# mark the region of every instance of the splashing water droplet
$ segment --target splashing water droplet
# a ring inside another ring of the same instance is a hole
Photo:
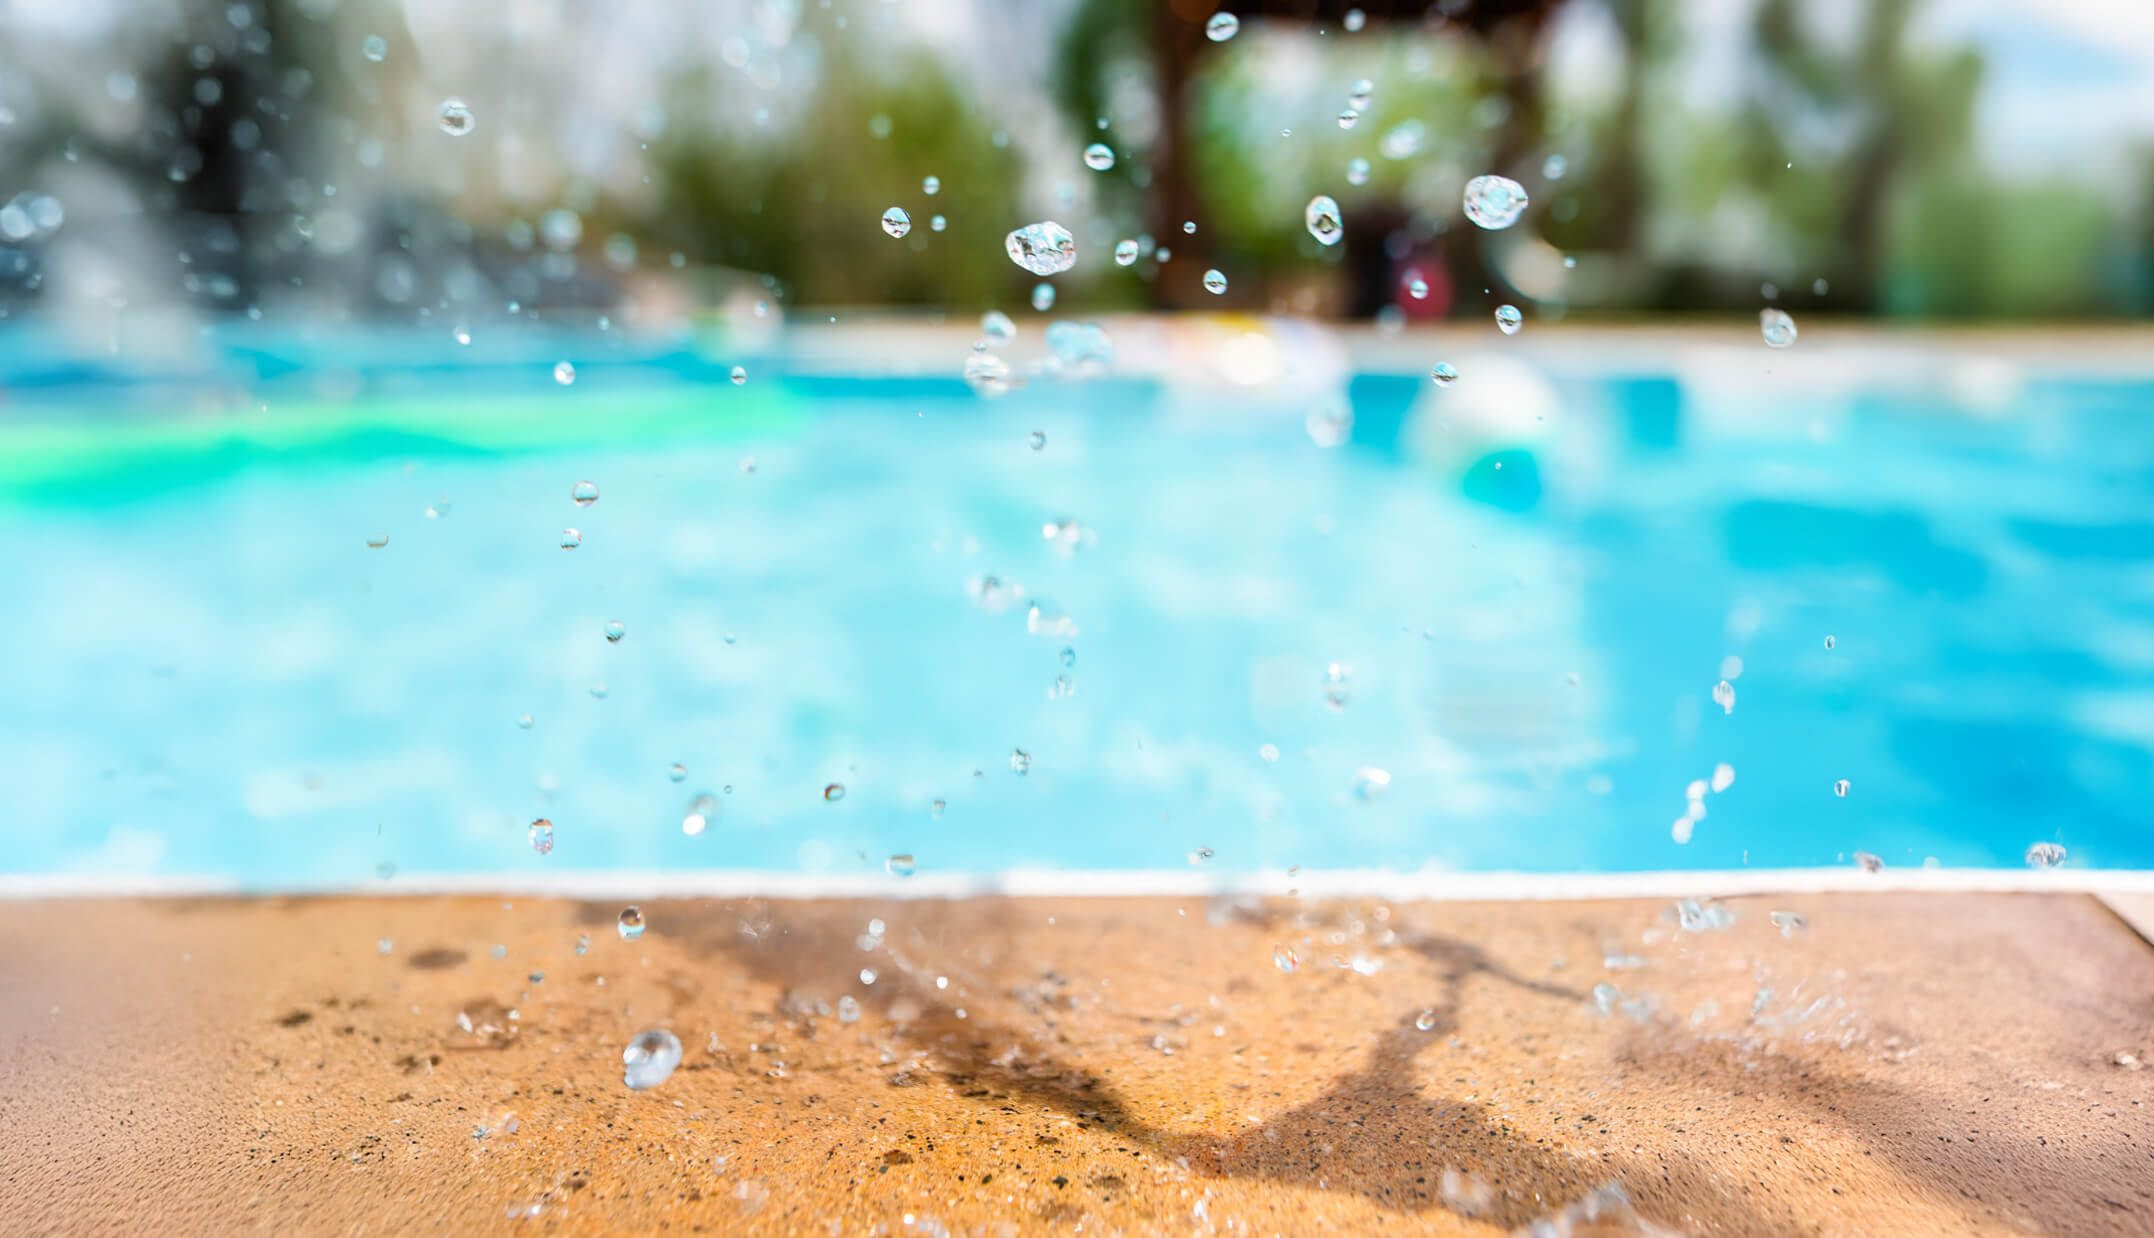
[[[560,547],[564,550],[574,550],[582,544],[582,536],[579,530],[571,527],[563,530],[560,541]]]
[[[931,802],[931,819],[941,820],[948,806],[945,800],[938,799]]]
[[[1238,32],[1240,23],[1238,17],[1230,13],[1215,13],[1206,23],[1205,31],[1208,39],[1214,42],[1224,42],[1233,38]]]
[[[976,352],[967,358],[962,371],[963,379],[972,390],[985,397],[996,397],[1006,394],[1011,388],[1009,365],[1001,357],[985,352]]]
[[[924,177],[922,184],[923,193],[928,196],[933,196],[939,193],[941,186],[940,178],[932,175]]]
[[[2044,869],[2053,868],[2061,864],[2067,857],[2066,849],[2062,845],[2052,842],[2037,842],[2029,847],[2024,855],[2025,862],[2030,868]]]
[[[846,789],[842,784],[833,782],[823,787],[822,796],[826,802],[836,803],[846,796]]]
[[[437,123],[442,132],[451,136],[463,136],[471,132],[475,123],[472,111],[460,98],[450,97],[442,102],[437,113]]]
[[[1835,636],[1828,634],[1823,641],[1823,647],[1827,650],[1831,650],[1835,648],[1836,644],[1836,640]]]
[[[1028,774],[1032,760],[1031,755],[1021,748],[1012,750],[1009,760],[1009,765],[1013,772],[1021,776]]]
[[[1715,793],[1723,792],[1731,786],[1735,779],[1735,771],[1732,765],[1725,763],[1715,765],[1711,779],[1711,790]]]
[[[589,507],[599,499],[600,493],[598,486],[593,482],[586,480],[575,483],[572,487],[571,498],[577,507]]]
[[[574,365],[566,360],[557,363],[553,369],[553,378],[559,384],[565,386],[572,384],[576,378],[576,373]]]
[[[366,545],[370,548],[377,549],[385,548],[389,541],[389,535],[385,533],[374,533],[366,536],[364,540]]]
[[[1028,440],[1030,448],[1035,451],[1039,451],[1043,449],[1048,438],[1043,431],[1035,430],[1030,433]]]
[[[1362,30],[1366,19],[1363,10],[1356,8],[1347,10],[1343,17],[1344,29],[1350,33],[1356,33]]]
[[[1712,691],[1712,698],[1715,703],[1721,706],[1726,714],[1732,714],[1736,698],[1735,690],[1732,684],[1726,680],[1720,680],[1714,687]]]
[[[730,382],[737,386],[744,385],[747,380],[747,372],[743,366],[737,365],[731,368],[729,375]]]
[[[1853,855],[1855,864],[1867,872],[1878,872],[1883,870],[1885,864],[1881,857],[1874,854],[1858,850]]]
[[[1203,276],[1203,286],[1206,291],[1214,295],[1222,295],[1228,287],[1228,281],[1224,274],[1216,269],[1208,269]]]
[[[626,631],[625,624],[617,620],[611,620],[604,624],[602,630],[605,639],[610,643],[617,643],[625,637]]]
[[[1115,152],[1104,143],[1093,143],[1085,148],[1082,157],[1086,166],[1092,170],[1104,172],[1113,168],[1116,160]]]
[[[903,877],[909,877],[915,874],[916,868],[914,856],[910,852],[890,855],[886,861],[886,872]]]
[[[1033,307],[1036,311],[1045,312],[1052,307],[1056,299],[1056,291],[1052,285],[1043,282],[1035,286],[1032,291],[1030,300]]]
[[[1133,239],[1125,239],[1117,243],[1114,252],[1114,259],[1117,265],[1125,267],[1133,265],[1139,256],[1140,248],[1137,241]]]
[[[1456,368],[1448,362],[1442,362],[1435,365],[1431,371],[1431,378],[1439,387],[1449,387],[1458,380],[1459,374]]]
[[[1353,409],[1345,396],[1341,395],[1327,398],[1321,402],[1305,416],[1305,430],[1312,441],[1320,448],[1336,448],[1350,439],[1354,421]]]
[[[1416,1029],[1425,1032],[1433,1030],[1438,1022],[1435,1010],[1423,1010],[1416,1016],[1415,1023]]]
[[[623,908],[617,918],[617,931],[622,940],[633,940],[638,938],[644,933],[646,926],[645,918],[639,907],[632,905]]]
[[[624,1084],[631,1089],[642,1090],[655,1087],[665,1082],[674,1072],[682,1059],[682,1047],[676,1035],[662,1029],[652,1029],[639,1034],[623,1049]]]
[[[881,218],[881,226],[884,232],[894,238],[901,238],[907,235],[911,229],[912,223],[908,212],[900,207],[893,206],[884,212]]]
[[[670,780],[676,783],[684,781],[687,773],[685,765],[680,763],[675,763],[668,767],[667,773]]]
[[[528,730],[532,728],[535,721],[532,714],[527,713],[520,714],[517,722],[518,728]]]
[[[1365,801],[1371,801],[1381,796],[1388,789],[1393,777],[1385,770],[1376,767],[1364,766],[1355,772],[1353,786],[1356,796]]]
[[[1793,938],[1802,934],[1807,929],[1807,922],[1804,916],[1794,912],[1781,910],[1769,912],[1769,920],[1779,931],[1783,938]]]
[[[1215,852],[1210,847],[1197,847],[1187,853],[1187,862],[1193,867],[1200,867],[1206,864],[1215,857]]]
[[[1472,178],[1465,187],[1463,199],[1465,213],[1473,223],[1487,230],[1501,230],[1514,224],[1529,204],[1528,196],[1523,186],[1507,177],[1489,174]]]
[[[929,221],[931,231],[939,233],[945,231],[947,224],[946,218],[941,214],[933,214]]]
[[[693,797],[686,808],[682,821],[682,832],[691,837],[699,836],[720,815],[717,798],[705,791]]]
[[[1343,226],[1337,201],[1327,195],[1318,195],[1310,200],[1305,209],[1305,225],[1309,233],[1322,244],[1327,246],[1336,245],[1343,236]]]
[[[387,43],[380,35],[368,35],[362,41],[361,49],[364,57],[369,61],[375,63],[380,63],[385,59],[387,52]]]
[[[1037,275],[1045,276],[1067,271],[1074,265],[1076,257],[1074,239],[1067,229],[1048,219],[1009,232],[1006,237],[1006,251],[1013,263]]]
[[[1013,341],[1017,333],[1016,325],[1009,316],[999,311],[991,310],[983,314],[980,321],[980,329],[983,337],[990,346],[1001,346]]]
[[[1359,187],[1366,184],[1370,176],[1370,165],[1367,159],[1358,157],[1349,161],[1345,174],[1348,184]]]
[[[1273,957],[1274,964],[1281,972],[1290,974],[1298,968],[1300,960],[1297,952],[1290,945],[1280,944],[1274,946]]]
[[[1374,83],[1368,79],[1358,79],[1350,88],[1348,98],[1348,106],[1358,111],[1366,111],[1373,97]]]
[[[1361,117],[1361,113],[1355,109],[1350,107],[1342,110],[1337,117],[1338,127],[1343,130],[1349,130],[1355,127]]]
[[[1498,307],[1494,313],[1495,320],[1500,330],[1507,335],[1515,335],[1522,327],[1522,314],[1515,306],[1506,304]]]
[[[1568,167],[1567,159],[1561,154],[1551,154],[1544,161],[1542,172],[1545,178],[1551,180],[1560,180],[1566,175]]]
[[[1429,293],[1429,287],[1425,280],[1417,274],[1408,275],[1404,285],[1405,290],[1412,299],[1419,300],[1425,300]]]
[[[1759,315],[1761,334],[1768,347],[1778,349],[1790,347],[1796,342],[1798,333],[1796,325],[1790,315],[1781,309],[1768,308],[1760,311]]]
[[[529,843],[533,851],[540,855],[550,854],[554,845],[554,829],[551,822],[544,818],[533,820],[528,829]]]

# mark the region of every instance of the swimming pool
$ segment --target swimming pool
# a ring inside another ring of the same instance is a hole
[[[1142,369],[981,400],[953,376],[967,335],[918,375],[879,377],[765,355],[741,387],[690,354],[588,357],[565,388],[540,363],[487,367],[385,345],[364,365],[233,351],[243,376],[164,383],[18,365],[4,407],[0,523],[12,568],[0,737],[10,801],[0,873],[207,875],[259,886],[360,883],[380,875],[694,868],[877,874],[903,854],[924,874],[1063,869],[1267,868],[1593,871],[1845,864],[1859,848],[1892,864],[2017,865],[2032,842],[2062,842],[2075,866],[2154,867],[2154,382],[1946,357],[1911,366],[1824,348],[1692,350],[1457,347],[1460,383],[1441,391],[1408,364],[1370,364],[1288,391]],[[1352,429],[1304,422],[1330,383],[1351,395]],[[1692,782],[1733,770],[1679,843]],[[717,808],[695,837],[682,824],[704,793]],[[535,854],[526,827],[552,821],[553,853]]]

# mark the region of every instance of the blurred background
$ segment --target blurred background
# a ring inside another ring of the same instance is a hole
[[[1398,323],[1529,303],[1536,318],[1789,311],[1921,319],[2131,318],[2154,310],[2154,4],[2139,0],[1273,0],[487,0],[0,0],[0,312],[104,332],[121,316],[154,311],[461,328],[516,317],[670,323],[729,298],[769,299],[782,309],[887,307],[957,317],[1024,306],[1035,280],[1003,257],[1003,234],[1033,219],[1057,218],[1078,237],[1080,263],[1059,281],[1060,309],[1230,308]],[[1462,183],[1489,170],[1517,178],[1534,199],[1522,227],[1489,233],[1457,223]],[[1302,205],[1321,192],[1341,202],[1347,241],[1327,250],[1302,227]],[[1220,10],[1241,18],[1237,35],[1215,42],[1205,25]],[[915,224],[895,241],[876,222],[895,205]],[[1374,88],[1351,128],[1340,117],[1362,78]],[[1113,150],[1113,167],[1094,171],[1080,153],[1096,141]],[[1145,255],[1124,269],[1108,255],[1126,237]],[[1211,266],[1232,279],[1223,298],[1200,288]]]

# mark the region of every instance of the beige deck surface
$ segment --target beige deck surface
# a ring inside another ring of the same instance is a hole
[[[12,1233],[1503,1233],[1618,1185],[1631,1202],[1576,1233],[2154,1233],[2154,1071],[2115,1064],[2119,1052],[2154,1061],[2154,952],[2093,898],[2073,895],[1856,894],[1729,900],[1732,928],[1684,934],[1666,902],[1240,905],[1169,899],[650,903],[644,939],[618,940],[614,904],[467,898],[18,902],[0,907],[0,1229]],[[621,1045],[654,1024],[674,1029],[688,1050],[679,1073],[651,1092],[621,1086]],[[1807,934],[1783,939],[1766,915],[1784,907],[1808,918]],[[1602,981],[1622,988],[1613,1013],[1598,1013],[1591,992]],[[847,994],[864,1007],[856,1024],[827,1013]],[[861,949],[871,916],[887,922],[882,943]],[[1300,955],[1291,975],[1273,964],[1281,943]],[[513,1110],[518,1129],[473,1138]]]

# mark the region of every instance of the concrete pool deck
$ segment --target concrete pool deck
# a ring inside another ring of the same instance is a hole
[[[1726,926],[1686,932],[1671,898],[1474,902],[1238,896],[706,899],[644,902],[645,936],[617,937],[619,901],[520,896],[16,899],[0,902],[0,1231],[63,1233],[1501,1233],[1568,1212],[1576,1234],[2124,1234],[2154,1229],[2154,1069],[2154,950],[2090,893],[1895,892],[1731,896]],[[622,1086],[621,1046],[654,1025],[679,1034],[681,1069],[648,1092]],[[1806,926],[1784,936],[1772,912],[1796,912]]]

